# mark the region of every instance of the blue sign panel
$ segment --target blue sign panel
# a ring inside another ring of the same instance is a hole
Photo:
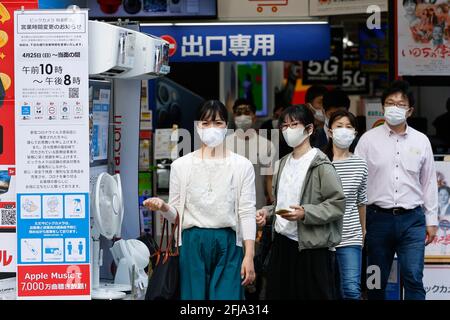
[[[17,230],[18,236],[18,263],[38,265],[43,264],[59,264],[88,263],[90,258],[88,249],[89,243],[89,229],[85,228],[89,221],[89,194],[60,193],[62,194],[17,194],[18,226]]]
[[[170,62],[203,62],[226,61],[288,61],[311,60],[327,60],[330,56],[330,28],[327,22],[317,22],[315,23],[271,24],[213,24],[207,25],[197,24],[165,26],[148,24],[141,26],[141,32],[162,38],[170,42]]]

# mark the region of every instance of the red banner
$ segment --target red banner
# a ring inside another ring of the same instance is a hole
[[[45,265],[41,266],[18,266],[17,279],[18,289],[18,297],[30,296],[37,296],[41,297],[50,296],[81,296],[90,294],[90,276],[89,278],[90,269],[89,265]]]
[[[23,7],[26,9],[34,9],[38,7],[38,0],[20,1],[0,1],[0,82],[0,147],[0,165],[11,165],[15,164],[15,153],[14,102],[14,13],[15,10],[19,10]]]

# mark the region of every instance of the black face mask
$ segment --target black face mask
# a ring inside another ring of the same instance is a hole
[[[2,107],[4,102],[4,99],[6,95],[4,87],[2,82],[0,78],[0,107]]]

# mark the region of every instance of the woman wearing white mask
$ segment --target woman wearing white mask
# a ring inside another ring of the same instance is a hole
[[[219,100],[209,100],[200,108],[196,128],[202,142],[201,148],[172,162],[170,177],[169,203],[165,203],[161,198],[150,198],[143,203],[152,210],[158,210],[170,221],[174,221],[178,213],[180,220],[180,288],[182,300],[239,300],[244,298],[244,286],[253,282],[255,277],[253,260],[254,256],[254,244],[256,232],[255,213],[255,173],[250,161],[224,148],[223,143],[227,130],[228,115],[225,107]]]
[[[265,226],[267,216],[274,214],[273,231],[273,241],[268,270],[267,297],[273,299],[326,300],[336,299],[337,291],[336,283],[334,247],[341,242],[342,219],[345,208],[345,197],[338,174],[325,154],[319,150],[311,147],[310,138],[314,130],[314,115],[306,105],[288,107],[280,116],[280,128],[287,143],[295,149],[292,153],[282,158],[276,166],[273,181],[275,203],[258,211],[256,220],[259,226]]]
[[[343,222],[342,240],[336,249],[336,254],[339,270],[341,290],[341,298],[349,300],[357,300],[361,299],[361,288],[360,284],[361,278],[362,250],[365,234],[365,219],[367,199],[367,181],[368,171],[366,161],[356,155],[350,153],[349,149],[356,136],[356,129],[357,122],[355,116],[350,112],[343,110],[339,110],[332,114],[329,121],[329,132],[330,140],[325,152],[333,163],[336,170],[340,177],[346,198],[346,207]]]

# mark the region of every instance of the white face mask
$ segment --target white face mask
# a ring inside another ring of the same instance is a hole
[[[406,116],[407,110],[394,106],[386,106],[385,109],[385,118],[388,124],[395,126],[399,125],[405,122],[406,120]]]
[[[272,128],[277,129],[278,129],[278,121],[279,120],[275,119],[273,120],[272,121]]]
[[[301,126],[301,127],[295,129],[289,128],[282,132],[287,144],[291,147],[294,148],[300,145],[304,142],[306,138],[310,136],[308,132],[305,128]]]
[[[237,128],[238,129],[242,129],[244,132],[251,128],[253,124],[252,117],[248,115],[243,115],[235,117],[235,124]]]
[[[341,149],[346,149],[350,147],[355,138],[355,131],[354,129],[344,128],[337,128],[332,130],[333,134],[333,135],[332,139],[335,146]]]
[[[323,110],[316,110],[314,115],[315,119],[321,122],[325,122],[325,120],[326,118],[324,113]]]
[[[202,129],[197,127],[197,131],[200,137],[201,141],[209,147],[214,148],[218,146],[223,143],[225,137],[227,132],[227,128],[217,128],[215,127]]]

